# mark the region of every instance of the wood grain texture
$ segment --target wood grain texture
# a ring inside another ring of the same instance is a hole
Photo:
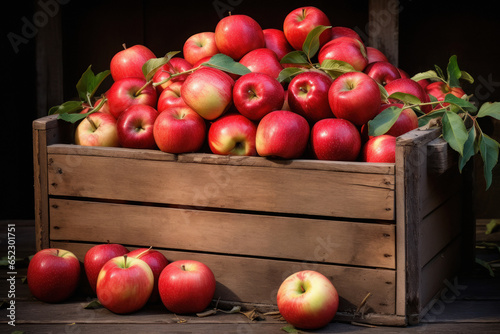
[[[161,207],[56,199],[50,199],[51,239],[90,242],[105,242],[109,240],[116,243],[129,244],[183,250],[274,258],[280,258],[314,262],[331,263],[370,267],[395,268],[395,225],[383,224],[274,216]]]

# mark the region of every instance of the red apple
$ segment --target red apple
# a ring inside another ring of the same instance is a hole
[[[268,114],[261,119],[257,127],[256,138],[256,147],[258,155],[262,156],[277,157],[287,159],[293,159],[298,158],[303,155],[309,140],[310,128],[309,124],[306,119],[302,116],[293,112],[284,110],[276,110]]]
[[[244,55],[239,62],[247,67],[251,72],[260,73],[264,73],[276,79],[277,79],[283,67],[280,63],[278,57],[275,52],[270,49],[266,48],[260,48],[251,51]]]
[[[286,16],[283,25],[283,31],[289,44],[296,50],[302,50],[304,42],[306,39],[309,32],[318,26],[331,26],[328,16],[324,12],[317,8],[312,6],[303,6],[305,7],[300,7],[293,10]],[[320,47],[330,40],[332,33],[331,29],[327,29],[319,37]]]
[[[399,72],[400,72],[401,78],[410,78],[409,74],[405,71],[400,68],[398,68]]]
[[[153,126],[157,116],[158,116],[158,111],[154,108],[147,105],[140,104],[131,106],[121,113],[117,120],[117,131],[120,144],[122,147],[131,148],[135,148],[152,149],[156,146],[153,134]]]
[[[426,103],[431,101],[426,91],[416,81],[409,78],[401,78],[392,81],[385,86],[385,88],[389,96],[394,93],[399,92],[409,94],[414,96],[418,98],[421,103]],[[425,105],[421,106],[421,110],[425,113],[429,113],[432,109],[432,105]],[[399,102],[395,99],[389,99],[393,102]]]
[[[76,145],[89,146],[96,146],[115,147],[119,146],[119,141],[116,120],[111,114],[109,114],[98,112],[94,112],[82,120],[77,125],[74,136]]]
[[[372,77],[375,81],[384,86],[388,83],[396,79],[401,78],[400,73],[397,67],[392,64],[388,62],[382,61],[378,61],[369,64],[366,66],[363,72]]]
[[[181,96],[181,88],[183,83],[178,81],[179,82],[174,82],[163,90],[158,98],[157,107],[158,112],[162,112],[163,110],[175,107],[180,107],[187,106]]]
[[[337,118],[341,118],[349,120],[357,126],[361,126],[371,120],[378,114],[381,103],[381,95],[379,87],[375,80],[370,77],[366,74],[361,72],[347,72],[335,79],[329,90],[329,99],[330,107],[333,113]]]
[[[162,270],[167,266],[169,262],[165,256],[160,252],[154,249],[150,248],[138,248],[128,253],[127,256],[130,258],[137,258],[142,260],[146,262],[149,266],[153,273],[154,279],[154,283],[153,290],[149,299],[149,302],[154,303],[160,301],[160,298],[158,288],[158,280]]]
[[[378,49],[373,47],[367,46],[366,45],[366,50],[368,62],[368,64],[379,61],[382,61],[389,62],[389,61],[385,54]]]
[[[363,71],[368,63],[368,61],[364,44],[355,38],[347,37],[341,37],[334,39],[324,45],[320,50],[318,54],[318,60],[321,65],[325,59],[329,59],[343,61],[349,63],[357,71]]]
[[[156,57],[154,53],[150,49],[143,45],[136,45],[126,48],[124,44],[124,50],[118,51],[112,58],[110,64],[110,69],[111,75],[114,81],[129,77],[135,77],[144,78],[142,67],[147,61]]]
[[[220,117],[212,123],[208,132],[208,144],[213,154],[227,155],[256,156],[255,140],[257,127],[255,123],[243,115],[236,113],[232,113]]]
[[[337,26],[336,26],[331,28],[332,32],[332,36],[331,38],[332,40],[336,38],[343,37],[349,37],[357,39],[362,43],[364,42],[362,40],[358,33],[357,33],[352,29],[347,27]]]
[[[315,123],[311,131],[311,148],[315,157],[320,160],[349,161],[355,161],[360,153],[361,145],[361,136],[357,127],[347,120],[335,118],[326,118]]]
[[[258,22],[251,17],[246,15],[230,15],[221,19],[217,24],[215,30],[215,40],[218,50],[222,53],[238,61],[247,53],[255,49],[265,47],[264,35],[261,27]]]
[[[104,264],[98,276],[96,290],[97,297],[102,306],[115,313],[120,314],[125,314],[134,312],[140,310],[148,301],[154,288],[154,276],[152,270],[146,262],[140,259],[125,255],[113,258]]]
[[[291,81],[288,86],[288,102],[291,111],[295,112],[303,116],[312,124],[322,119],[332,117],[334,116],[330,108],[328,97],[329,89],[333,81],[330,76],[322,72],[312,71],[308,71],[296,75]]]
[[[214,274],[208,266],[200,262],[192,260],[177,260],[166,266],[160,274],[158,286],[161,299],[166,308],[170,311],[177,314],[197,313],[206,309],[212,300],[214,296],[216,285],[216,280]]]
[[[185,106],[166,109],[159,114],[154,124],[153,132],[156,144],[161,151],[171,153],[179,153],[196,152],[201,148],[205,140],[206,132],[206,127],[205,120],[191,108]]]
[[[428,84],[425,88],[426,93],[435,97],[439,101],[444,101],[447,94],[451,94],[459,98],[460,98],[466,94],[462,88],[458,87],[451,87],[444,82],[440,81],[436,81]],[[449,103],[444,103],[441,105],[445,106],[449,105]],[[440,106],[438,105],[434,108],[439,108]]]
[[[336,289],[329,279],[319,272],[310,270],[305,270],[294,273],[284,280],[280,286],[277,295],[277,305],[280,313],[286,321],[295,327],[302,329],[317,329],[326,326],[334,317],[338,309],[339,300],[339,296]]]
[[[377,136],[370,138],[364,145],[362,149],[362,160],[366,162],[381,163],[395,163],[396,137],[390,135],[384,134],[386,135]]]
[[[210,57],[220,52],[219,51],[215,42],[215,32],[199,32],[189,37],[185,42],[183,46],[183,56],[186,61],[193,65],[201,59],[206,57]]]
[[[279,61],[287,54],[294,50],[288,42],[282,30],[272,28],[268,28],[263,30],[265,42],[265,47],[275,52],[277,56]]]
[[[207,67],[203,67],[191,74],[184,82],[181,88],[181,96],[185,103],[205,119],[210,120],[214,120],[228,110],[232,103],[232,92],[234,84],[234,80],[226,73],[218,69]]]
[[[119,117],[120,113],[132,105],[137,104],[144,104],[152,107],[156,107],[157,99],[157,93],[154,87],[150,84],[146,85],[146,80],[143,78],[129,77],[131,78],[125,78],[114,82],[106,93],[106,96],[110,114],[117,118]]]
[[[109,102],[105,101],[98,111],[103,113],[107,113],[110,114],[109,109],[108,103]],[[94,107],[97,107],[101,102],[103,98],[99,98],[94,104]]]
[[[108,243],[106,244],[101,244],[94,246],[87,251],[84,258],[84,266],[87,278],[89,283],[94,293],[96,290],[97,279],[101,269],[106,262],[115,257],[121,256],[126,254],[129,252],[127,248],[119,244]]]
[[[233,101],[236,108],[240,113],[251,120],[257,121],[272,111],[280,109],[284,105],[285,92],[283,87],[275,78],[263,73],[247,73],[239,78],[236,82],[233,89]]]
[[[63,301],[72,296],[78,286],[80,275],[80,263],[77,257],[71,252],[66,250],[54,248],[49,248],[38,251],[29,262],[27,273],[28,288],[34,297],[41,301],[51,303],[55,303]]]
[[[173,57],[168,63],[159,68],[156,72],[153,77],[153,83],[159,83],[167,79],[172,75],[182,73],[192,69],[192,65],[188,61],[183,58],[177,57]],[[156,86],[156,89],[159,94],[166,88],[170,85],[175,82],[181,82],[185,81],[189,74],[187,73],[175,77],[161,84]]]
[[[418,80],[417,83],[419,83],[422,87],[422,88],[426,89],[426,88],[431,82],[427,79],[420,79],[422,80]]]

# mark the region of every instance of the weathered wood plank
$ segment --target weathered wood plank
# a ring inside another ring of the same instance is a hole
[[[392,220],[394,216],[394,175],[367,174],[308,170],[239,166],[234,166],[156,161],[90,156],[50,154],[48,159],[49,195],[75,196],[110,199],[139,201],[219,208],[295,214],[320,215],[354,218]]]
[[[395,225],[382,224],[286,217],[172,208],[57,199],[50,199],[51,240],[62,240],[104,242],[111,240],[117,243],[196,251],[246,255],[262,257],[270,257],[371,267],[395,268]]]
[[[185,259],[193,259],[204,263],[212,269],[217,281],[215,299],[263,304],[276,305],[276,293],[283,280],[291,274],[300,270],[308,269],[317,270],[329,278],[338,290],[341,297],[339,311],[353,312],[369,292],[371,294],[366,305],[366,313],[372,312],[386,314],[395,314],[395,274],[393,270],[318,264],[305,261],[286,261],[226,255],[222,255],[159,249],[170,261]],[[51,241],[51,246],[71,250],[79,259],[83,259],[86,252],[93,244]]]

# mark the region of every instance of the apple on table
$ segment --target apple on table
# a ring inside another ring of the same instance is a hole
[[[125,255],[130,251],[126,247],[120,244],[112,243],[106,243],[93,246],[86,253],[84,259],[84,267],[88,282],[93,291],[96,292],[96,288],[97,280],[99,273],[104,264],[111,259],[115,257]]]
[[[64,301],[73,295],[79,283],[81,269],[79,260],[73,253],[67,250],[55,248],[48,248],[39,251],[33,256],[28,265],[27,276],[28,287],[33,296],[41,301],[49,303],[56,303]]]

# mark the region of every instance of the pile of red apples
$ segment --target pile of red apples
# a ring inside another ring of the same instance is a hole
[[[439,86],[426,88],[427,81],[415,81],[405,72],[391,63],[381,51],[366,45],[354,30],[346,27],[332,26],[328,16],[317,7],[299,7],[284,18],[283,29],[263,29],[256,20],[246,15],[228,15],[220,20],[213,31],[200,32],[187,38],[180,54],[173,57],[156,71],[149,85],[142,70],[145,63],[158,57],[145,45],[134,45],[116,53],[110,61],[110,72],[113,80],[101,108],[81,121],[77,127],[75,138],[76,144],[92,146],[118,146],[130,148],[155,149],[174,154],[200,152],[224,155],[239,155],[291,159],[304,158],[340,161],[395,162],[396,137],[418,127],[418,116],[412,108],[404,109],[394,125],[384,135],[370,136],[367,123],[389,106],[403,107],[403,102],[386,97],[396,92],[414,95],[423,103],[429,102],[429,89],[438,100],[448,93],[445,83],[433,83]],[[319,26],[328,27],[318,36],[318,51],[314,59],[320,64],[329,59],[345,62],[354,69],[335,77],[320,69],[283,61],[292,52],[303,49],[308,34]],[[223,54],[248,69],[248,73],[239,75],[203,64],[218,54]],[[288,80],[279,80],[282,71],[291,67],[304,68]],[[427,114],[433,107],[425,104],[420,111]],[[381,94],[382,86],[388,95]],[[455,94],[462,97],[463,91]]]

